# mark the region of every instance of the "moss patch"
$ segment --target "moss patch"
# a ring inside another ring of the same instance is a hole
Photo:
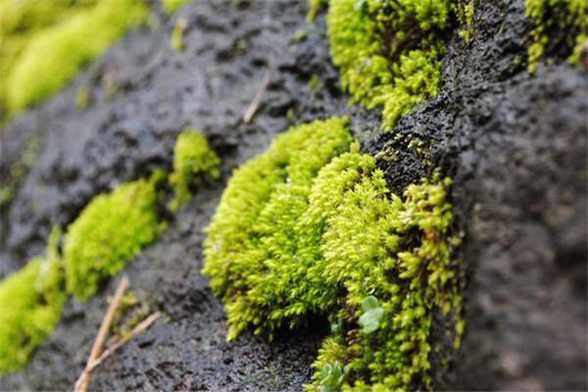
[[[156,183],[159,179],[155,176],[150,180],[140,180],[124,184],[112,192],[95,197],[74,222],[69,226],[64,245],[64,258],[66,270],[67,290],[81,300],[86,300],[96,293],[100,285],[108,278],[119,272],[127,262],[139,253],[143,247],[156,239],[161,230],[161,226],[156,207],[157,201]]]
[[[220,174],[219,166],[220,160],[216,153],[210,148],[206,139],[200,132],[190,129],[186,129],[178,136],[175,147],[174,154],[173,172],[170,176],[170,182],[174,189],[175,195],[170,206],[172,210],[175,210],[183,205],[189,200],[192,195],[191,188],[203,180],[208,179],[212,180],[219,178]]]
[[[193,0],[162,0],[164,8],[165,11],[170,14],[175,12],[176,11],[181,7],[186,4]]]
[[[327,23],[333,61],[340,69],[342,86],[350,93],[354,102],[361,103],[369,109],[383,106],[383,129],[393,128],[399,117],[408,112],[418,103],[437,94],[440,82],[440,58],[444,51],[444,42],[440,37],[449,24],[450,2],[442,0],[332,0],[329,4]]]
[[[570,62],[578,64],[580,60],[581,46],[588,40],[588,3],[584,0],[525,0],[526,15],[533,20],[534,27],[531,33],[532,43],[528,50],[528,66],[529,72],[534,73],[540,60],[546,55],[557,54],[570,57]]]
[[[49,1],[27,0],[18,1],[8,0],[0,0],[0,73],[6,76],[0,79],[0,106],[4,113],[0,118],[14,115],[29,106],[38,103],[57,91],[73,78],[82,67],[103,52],[129,29],[143,21],[147,15],[148,8],[143,0],[59,0]]]
[[[452,213],[447,197],[448,180],[435,179],[410,186],[402,197],[389,193],[382,170],[377,169],[374,157],[361,153],[348,132],[345,119],[335,118],[296,127],[278,137],[266,152],[248,162],[235,172],[229,183],[216,213],[207,231],[209,235],[204,245],[206,261],[204,273],[209,276],[211,287],[225,302],[229,326],[228,338],[233,339],[247,327],[272,338],[281,329],[300,327],[317,315],[330,319],[333,333],[324,342],[314,366],[316,370],[309,390],[385,390],[431,388],[431,352],[437,348],[431,332],[434,318],[439,315],[446,319],[444,334],[458,346],[463,326],[460,321],[461,305],[460,265],[452,256],[459,239],[451,235]]]
[[[25,365],[34,350],[52,333],[60,318],[63,305],[67,297],[63,288],[63,274],[56,248],[59,237],[57,232],[54,233],[45,257],[32,259],[24,268],[5,279],[0,284],[0,374],[6,373],[17,370]]]

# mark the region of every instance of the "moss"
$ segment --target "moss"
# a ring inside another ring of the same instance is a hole
[[[121,185],[111,193],[99,195],[92,200],[73,223],[69,226],[64,245],[64,257],[67,281],[67,290],[81,300],[88,300],[105,280],[120,271],[128,261],[138,254],[144,246],[156,239],[161,230],[160,222],[157,211],[157,197],[156,184],[159,180],[158,175],[149,180],[139,180]]]
[[[0,283],[0,374],[11,372],[25,366],[34,350],[52,333],[60,318],[63,305],[67,297],[63,288],[63,273],[57,251],[57,243],[59,239],[59,232],[54,231],[49,242],[48,250],[46,256],[32,259],[24,268],[8,277]]]
[[[534,73],[540,60],[549,54],[555,53],[568,56],[572,63],[579,64],[581,46],[588,36],[588,3],[584,0],[525,0],[526,15],[533,20],[534,27],[531,33],[532,43],[528,49],[528,66],[529,72]]]
[[[363,104],[369,109],[383,107],[383,129],[393,128],[400,116],[410,111],[417,103],[437,94],[440,82],[440,58],[444,50],[444,42],[438,38],[449,25],[450,6],[448,1],[440,0],[331,0],[327,19],[329,37],[333,62],[340,68],[342,86],[350,93],[354,102]]]
[[[267,151],[239,168],[230,180],[217,211],[207,231],[208,237],[204,244],[205,264],[204,273],[209,276],[211,287],[225,302],[229,326],[228,338],[233,339],[246,328],[271,338],[280,330],[305,325],[314,315],[328,318],[332,324],[332,333],[324,342],[314,365],[315,373],[308,390],[386,390],[432,388],[430,355],[436,346],[431,333],[434,317],[439,314],[446,318],[446,335],[459,343],[460,336],[461,290],[460,264],[452,257],[459,239],[451,234],[452,214],[446,193],[451,181],[438,178],[409,186],[402,197],[389,193],[382,170],[377,169],[375,158],[360,152],[348,131],[345,119],[336,118],[295,127],[277,138]]]
[[[307,19],[309,22],[313,22],[316,18],[323,7],[324,7],[328,4],[328,0],[308,0],[308,8]]]
[[[171,38],[170,43],[171,47],[177,51],[182,51],[185,49],[184,34],[185,30],[187,26],[187,20],[184,18],[178,18],[174,27]]]
[[[0,83],[0,105],[5,107],[6,114],[13,115],[29,106],[41,101],[57,91],[73,78],[82,67],[104,51],[130,28],[143,21],[147,14],[147,7],[142,0],[67,0],[45,1],[27,0],[20,2],[5,0],[0,3],[0,15],[5,25],[0,31],[1,51],[0,70],[5,76]]]
[[[186,4],[190,2],[192,0],[162,0],[164,8],[165,11],[169,14],[171,14],[175,12],[181,7]]]
[[[475,15],[474,0],[467,0],[463,2],[459,1],[454,3],[455,11],[461,26],[462,26],[458,34],[466,43],[470,43],[473,38],[474,28],[474,13]]]
[[[173,172],[170,176],[170,182],[175,191],[175,196],[170,206],[173,211],[185,204],[190,198],[192,194],[190,190],[193,186],[204,179],[213,180],[219,178],[220,174],[219,166],[220,160],[216,153],[210,148],[206,139],[200,132],[190,129],[186,129],[178,136],[174,152],[174,168]]]

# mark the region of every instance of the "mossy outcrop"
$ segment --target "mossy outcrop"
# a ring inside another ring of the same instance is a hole
[[[280,330],[301,327],[317,316],[329,318],[333,334],[324,342],[314,366],[317,372],[307,390],[382,390],[432,388],[430,354],[437,344],[431,336],[434,315],[438,313],[448,317],[445,333],[458,347],[463,328],[461,317],[461,287],[460,264],[452,256],[460,239],[451,235],[452,214],[446,191],[451,181],[435,179],[410,186],[402,197],[390,193],[373,157],[360,153],[347,128],[345,119],[333,118],[296,127],[277,137],[267,152],[251,160],[234,173],[208,231],[209,236],[205,244],[206,263],[204,271],[211,279],[211,288],[225,300],[231,340],[248,327],[271,338]]]

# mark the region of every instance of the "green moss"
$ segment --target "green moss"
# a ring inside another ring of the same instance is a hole
[[[470,43],[473,38],[474,28],[474,13],[475,15],[474,0],[465,0],[464,2],[460,1],[454,3],[455,11],[461,26],[462,26],[458,34],[466,43]]]
[[[171,14],[175,12],[181,7],[186,4],[190,2],[192,0],[162,0],[164,8],[165,11],[169,14]]]
[[[383,128],[388,129],[392,128],[403,114],[407,114],[417,103],[437,94],[440,82],[440,58],[444,50],[444,44],[440,37],[449,24],[450,2],[442,0],[332,0],[329,5],[329,11],[327,16],[328,30],[333,61],[340,69],[342,86],[350,93],[354,102],[361,103],[369,109],[383,106]]]
[[[308,0],[308,8],[307,19],[309,22],[313,22],[316,18],[321,9],[327,5],[328,4],[328,0]]]
[[[171,38],[170,43],[171,47],[177,51],[182,51],[185,49],[184,34],[185,30],[187,26],[187,20],[184,18],[178,18],[174,27]]]
[[[172,210],[179,208],[189,200],[192,194],[190,189],[204,179],[209,179],[211,180],[219,178],[220,174],[219,166],[220,160],[216,153],[210,148],[206,139],[200,132],[190,129],[186,129],[178,136],[174,152],[174,168],[173,172],[170,176],[170,182],[175,191],[175,197],[170,206]]]
[[[120,271],[128,261],[138,254],[144,246],[156,239],[161,230],[161,226],[156,207],[157,201],[156,183],[160,179],[155,175],[151,180],[139,180],[121,185],[111,193],[99,195],[92,200],[73,223],[69,226],[64,245],[64,257],[67,281],[67,290],[81,300],[88,300],[105,280]]]
[[[8,277],[0,283],[0,374],[11,372],[25,366],[34,350],[52,333],[61,315],[63,305],[67,297],[63,288],[63,273],[56,249],[60,234],[54,230],[46,256],[32,259],[24,268]]]
[[[588,36],[588,3],[584,0],[525,0],[526,15],[533,20],[534,27],[531,33],[532,43],[528,50],[528,66],[529,72],[534,73],[540,60],[548,53],[554,51],[566,51],[572,63],[578,64],[580,60],[581,45],[585,42]]]
[[[272,338],[280,329],[301,327],[317,314],[332,321],[332,335],[324,341],[314,366],[316,370],[311,384],[306,387],[309,391],[352,390],[386,390],[432,388],[429,357],[435,346],[431,334],[434,315],[443,315],[447,320],[445,327],[447,336],[459,344],[460,335],[461,289],[460,265],[452,256],[459,239],[451,234],[452,214],[446,193],[451,181],[438,178],[409,186],[402,197],[389,193],[382,170],[377,169],[375,158],[360,152],[346,128],[345,119],[335,118],[296,127],[278,137],[267,151],[239,168],[230,180],[217,211],[209,227],[204,249],[206,260],[204,273],[209,276],[211,287],[225,302],[229,326],[228,338],[233,339],[247,327]]]
[[[4,112],[0,117],[9,117],[34,104],[38,103],[57,91],[72,79],[82,67],[103,52],[130,28],[143,21],[147,15],[147,5],[141,0],[59,0],[49,1],[27,0],[18,1],[8,0],[0,0],[0,73],[4,75],[0,80],[0,110]]]

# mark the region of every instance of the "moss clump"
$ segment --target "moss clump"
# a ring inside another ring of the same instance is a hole
[[[473,0],[465,0],[464,2],[460,1],[454,3],[455,12],[462,28],[460,30],[458,34],[466,43],[470,43],[473,38],[474,28],[474,19],[475,9]]]
[[[199,181],[205,178],[211,179],[216,179],[220,176],[220,172],[219,168],[220,160],[216,153],[210,148],[206,139],[200,132],[190,129],[186,129],[178,136],[175,147],[174,154],[173,172],[170,176],[170,182],[173,187],[175,192],[175,196],[170,206],[172,210],[179,208],[189,200],[192,194],[190,188]]]
[[[100,284],[121,270],[129,260],[138,254],[143,247],[155,240],[161,230],[160,222],[157,211],[157,197],[156,184],[161,178],[155,174],[151,180],[139,180],[121,185],[111,193],[99,195],[92,200],[73,223],[69,226],[64,245],[64,255],[67,283],[67,290],[81,300],[88,300],[98,289]]]
[[[44,258],[34,258],[22,269],[7,278],[0,283],[0,374],[11,372],[25,366],[32,353],[53,331],[60,318],[63,305],[67,297],[63,288],[63,273],[57,253],[56,248],[59,235],[55,231],[50,242],[47,254]]]
[[[143,21],[147,15],[148,8],[142,0],[85,0],[72,1],[68,0],[46,1],[28,0],[15,2],[11,0],[4,0],[0,5],[0,15],[4,14],[6,26],[0,30],[0,39],[3,58],[0,62],[0,68],[6,76],[0,84],[0,102],[9,114],[14,114],[46,98],[61,88],[75,76],[80,68],[102,53],[129,29]]]
[[[534,21],[534,27],[531,33],[532,43],[528,50],[528,68],[531,73],[535,72],[539,62],[546,54],[555,53],[570,57],[570,61],[577,64],[580,60],[581,45],[588,39],[588,3],[584,0],[525,0],[526,15]]]
[[[186,4],[190,2],[192,0],[162,0],[163,2],[164,10],[169,14],[171,14],[178,10],[181,7]]]
[[[172,48],[179,52],[184,51],[186,47],[184,39],[184,35],[187,25],[187,20],[184,18],[178,18],[175,25],[171,35],[170,44]]]
[[[299,327],[316,315],[328,318],[332,324],[332,334],[324,341],[314,366],[316,370],[311,384],[306,387],[310,391],[415,389],[432,387],[430,355],[437,348],[431,334],[434,317],[442,315],[446,335],[458,345],[462,330],[460,264],[451,257],[460,240],[449,233],[452,220],[451,206],[446,198],[450,180],[436,179],[409,186],[402,197],[390,193],[373,157],[360,153],[346,127],[344,119],[336,118],[296,127],[277,138],[267,151],[239,168],[229,182],[216,214],[207,230],[209,235],[204,246],[206,261],[204,273],[209,276],[212,289],[223,298],[228,316],[229,339],[233,339],[246,327],[271,338],[279,329]]]
[[[400,116],[408,112],[418,103],[437,94],[440,82],[440,58],[444,51],[444,41],[439,38],[449,24],[450,1],[442,0],[331,0],[329,6],[327,20],[331,51],[333,61],[340,69],[342,86],[350,92],[354,102],[361,103],[369,109],[383,106],[383,128],[388,129],[395,125]]]

